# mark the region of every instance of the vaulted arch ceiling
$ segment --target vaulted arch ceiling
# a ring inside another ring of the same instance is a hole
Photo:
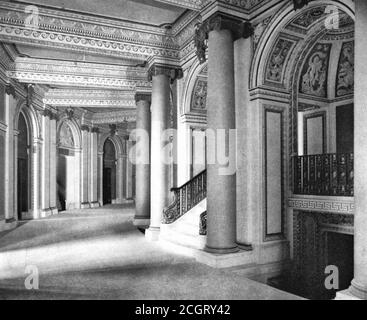
[[[323,75],[328,82],[323,85],[327,87],[308,91],[306,84],[300,92],[314,96],[328,98],[335,96],[331,84],[337,76],[340,57],[342,50],[343,43],[353,41],[354,35],[354,21],[346,7],[338,3],[326,0],[312,2],[306,7],[301,10],[295,11],[291,5],[286,6],[260,24],[256,26],[254,39],[255,49],[251,76],[252,78],[251,87],[272,88],[285,93],[298,92],[298,86],[300,79],[308,71],[304,64],[309,64],[311,55],[321,56],[325,65],[323,69],[327,74]],[[330,9],[336,10],[339,20],[339,27],[334,29],[330,27],[331,18]],[[317,48],[324,50],[320,55],[316,54]],[[339,91],[338,95],[344,94]],[[294,87],[297,82],[297,88]]]

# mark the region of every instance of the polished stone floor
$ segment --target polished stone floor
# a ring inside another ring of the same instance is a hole
[[[131,205],[112,205],[107,207],[67,212],[43,220],[23,222],[16,230],[0,233],[0,299],[177,299],[181,300],[204,299],[300,299],[297,297],[248,279],[228,271],[218,270],[199,264],[190,258],[170,251],[158,243],[150,243],[145,240],[144,235],[132,225],[134,209]],[[27,290],[24,285],[27,275],[25,271],[27,266],[36,266],[39,272],[39,290]]]

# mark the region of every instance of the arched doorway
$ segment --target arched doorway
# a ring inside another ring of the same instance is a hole
[[[58,137],[58,147],[57,170],[57,194],[58,210],[62,211],[79,208],[80,206],[79,200],[80,184],[80,151],[76,146],[74,135],[70,125],[68,121],[64,121],[59,128]]]
[[[28,212],[29,208],[29,192],[30,188],[29,181],[29,171],[30,167],[29,162],[29,134],[27,124],[24,116],[21,112],[19,115],[18,126],[19,136],[18,134],[17,167],[17,187],[18,193],[17,202],[18,214],[18,218],[20,221],[27,212]]]
[[[113,143],[110,139],[107,139],[104,144],[103,168],[103,204],[111,204],[113,199],[116,199],[116,152],[115,147]]]

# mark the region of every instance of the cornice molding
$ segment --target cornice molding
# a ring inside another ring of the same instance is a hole
[[[172,35],[162,28],[127,22],[116,22],[109,19],[98,18],[87,15],[75,14],[58,10],[52,10],[39,7],[39,29],[35,30],[30,29],[25,26],[25,22],[27,15],[25,12],[25,5],[5,2],[0,2],[0,40],[7,42],[43,45],[43,46],[60,48],[127,58],[135,60],[144,61],[149,57],[153,55],[170,58],[178,58],[178,48]]]
[[[153,0],[155,1],[172,5],[188,9],[197,11],[201,9],[206,0]]]
[[[135,109],[130,111],[116,111],[112,112],[100,113],[93,114],[92,119],[92,121],[93,125],[104,124],[119,123],[128,122],[132,122],[136,121],[136,113]]]
[[[135,108],[134,91],[101,90],[67,89],[53,89],[46,93],[42,103],[54,106],[63,107],[61,106],[84,107],[99,107],[128,108],[130,109]]]
[[[124,67],[112,65],[104,65],[78,62],[60,61],[26,58],[18,58],[12,69],[7,72],[8,77],[23,83],[29,83],[55,85],[77,86],[99,88],[117,88],[120,90],[135,90],[137,87],[144,88],[146,92],[151,90],[151,83],[146,79],[147,69],[143,68],[128,67]]]

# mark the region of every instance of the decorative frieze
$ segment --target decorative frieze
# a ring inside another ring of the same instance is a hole
[[[326,212],[348,214],[354,214],[354,198],[332,197],[323,197],[315,196],[309,197],[305,196],[303,197],[293,197],[288,200],[288,206],[295,210],[309,211]]]
[[[128,111],[117,111],[101,113],[97,113],[93,114],[92,121],[93,125],[109,124],[113,123],[117,123],[132,122],[136,121],[136,112],[135,110],[132,110]]]

